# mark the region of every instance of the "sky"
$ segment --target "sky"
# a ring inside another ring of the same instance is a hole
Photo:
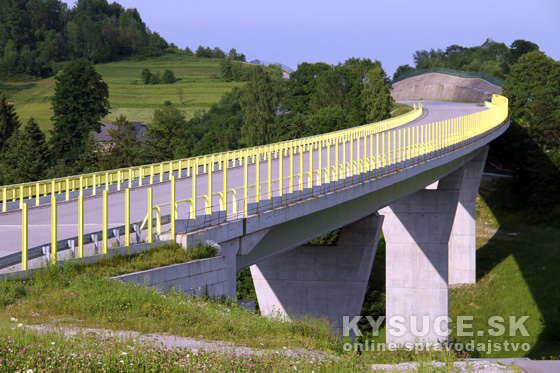
[[[412,55],[416,50],[444,48],[453,44],[469,47],[480,45],[488,38],[510,45],[516,38],[534,42],[550,57],[560,61],[560,0],[493,0],[489,1],[429,0],[292,0],[275,1],[258,0],[117,0],[125,8],[136,8],[148,27],[182,49],[189,46],[194,52],[199,45],[220,48],[227,53],[232,47],[246,55],[248,61],[255,59],[281,63],[296,69],[301,62],[337,64],[352,57],[379,60],[390,77],[399,65],[408,64],[414,66]],[[72,7],[75,1],[64,1]]]

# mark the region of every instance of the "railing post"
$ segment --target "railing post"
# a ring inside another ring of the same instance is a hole
[[[39,206],[40,204],[40,184],[38,181],[35,186],[35,192],[36,197],[35,206]]]
[[[66,178],[66,186],[65,184],[66,190],[66,200],[68,201],[70,197],[69,198],[70,190],[70,182],[69,178]]]
[[[130,255],[130,188],[125,189],[125,245],[128,249],[128,255]]]
[[[2,211],[5,212],[7,211],[7,189],[5,186],[2,190]]]
[[[198,161],[193,161],[193,162],[191,174],[192,184],[191,191],[192,189],[192,201],[193,215],[195,215],[191,218],[194,220],[194,228],[196,231],[197,225],[197,183],[198,165]]]
[[[213,190],[212,179],[214,164],[214,156],[210,157],[209,162],[210,162],[207,167],[207,171],[208,197],[208,206],[206,206],[206,214],[210,214],[210,224],[212,224],[212,194]]]
[[[150,245],[150,247],[153,247],[153,188],[149,188],[148,191],[148,218],[147,237],[147,241]]]
[[[95,174],[93,174],[92,185],[92,195],[96,195],[97,181],[97,175]]]
[[[57,262],[57,199],[54,195],[51,198],[51,264],[56,266]]]
[[[300,140],[299,145],[299,150],[298,148],[299,154],[300,173],[299,182],[299,186],[301,198],[303,198],[304,180],[304,174],[303,159],[304,147]]]
[[[343,153],[343,170],[344,186],[346,186],[347,171],[346,154],[346,139],[343,139],[343,145],[342,149]]]
[[[19,192],[20,196],[19,194],[20,199],[19,197],[20,203],[20,209],[22,209],[24,204],[23,199],[24,199],[23,197],[24,193],[24,189],[23,185],[20,185],[19,190]]]
[[[22,210],[22,270],[25,271],[25,277],[28,278],[28,205],[23,203]]]
[[[248,151],[245,151],[244,164],[244,177],[243,175],[244,183],[244,211],[243,216],[247,216],[248,214],[248,203],[249,193],[248,168],[249,156]]]
[[[139,186],[142,186],[143,184],[143,168],[141,165],[139,168]]]
[[[309,155],[309,171],[308,186],[311,190],[311,194],[313,197],[313,149],[314,145],[313,142],[310,142],[308,147]]]
[[[107,189],[103,191],[103,196],[102,219],[102,229],[103,239],[102,237],[103,243],[103,249],[102,253],[106,255],[108,254],[108,191]]]
[[[171,224],[171,237],[174,243],[176,240],[176,229],[175,225],[176,207],[175,203],[176,199],[176,189],[175,176],[171,174],[170,178],[171,190],[171,218],[170,216]]]
[[[227,187],[227,170],[229,165],[228,164],[228,160],[227,156],[226,156],[223,162],[224,162],[222,169],[223,187],[223,209],[225,212],[225,216],[227,221],[227,200],[228,196]]]
[[[79,221],[78,222],[79,233],[78,234],[78,257],[81,258],[82,265],[84,261],[84,206],[84,202],[82,192],[80,189],[80,194],[78,198],[79,213],[78,216]]]
[[[153,184],[153,178],[155,171],[153,163],[151,166],[150,164],[150,178],[149,183],[150,185]]]
[[[266,154],[267,158],[267,181],[268,179],[267,186],[268,186],[267,191],[268,198],[269,200],[271,210],[273,206],[272,203],[272,172],[271,167],[272,167],[271,163],[272,155],[273,152],[272,147],[268,147],[267,150]]]
[[[327,173],[326,178],[326,183],[329,184],[329,192],[331,189],[330,185],[331,171],[331,152],[330,148],[331,144],[331,140],[329,138],[327,141],[326,139],[327,149],[327,165],[326,169]]]
[[[279,189],[280,202],[282,205],[285,201],[287,202],[284,197],[284,175],[283,173],[284,155],[285,148],[281,146],[278,153],[279,155]]]
[[[122,173],[122,171],[120,170],[118,170],[117,183],[117,190],[120,191],[121,189]]]
[[[258,150],[257,151],[255,155],[256,161],[255,160],[256,174],[255,197],[255,198],[257,205],[257,212],[259,212],[260,202],[260,154]]]

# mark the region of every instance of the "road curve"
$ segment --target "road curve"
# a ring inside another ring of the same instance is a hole
[[[404,128],[442,121],[486,110],[486,108],[476,104],[447,102],[422,101],[425,112],[421,117],[403,126]],[[145,218],[147,211],[147,189],[151,187],[154,192],[154,205],[169,203],[170,183],[164,180],[163,182],[131,189],[131,222],[140,222]],[[21,251],[21,210],[0,213],[0,232],[2,239],[0,243],[0,258]],[[51,212],[50,203],[29,208],[29,248],[50,244],[51,238]],[[78,205],[77,200],[58,202],[58,241],[78,236]],[[84,197],[84,230],[86,234],[102,230],[102,199],[98,190],[98,195]],[[109,229],[124,225],[124,191],[110,191],[109,196]],[[176,200],[183,200],[191,197],[191,177],[183,177],[176,180]],[[228,169],[228,189],[243,187],[243,167],[233,167]],[[260,166],[263,199],[267,198],[268,185],[265,179],[268,172],[268,165],[266,161],[261,161]],[[208,190],[206,174],[200,174],[197,178],[198,196],[206,195]],[[229,219],[237,206],[237,211],[243,211],[243,196],[240,190],[236,206],[231,201],[228,205]],[[222,190],[222,173],[217,169],[213,174],[214,194]],[[252,163],[249,167],[249,180],[252,185],[255,179],[256,164]],[[188,214],[186,203],[179,206],[179,218],[186,218]],[[294,175],[298,175],[300,171],[299,154],[294,156]],[[309,166],[308,152],[303,154],[303,171],[307,173]],[[273,176],[278,174],[278,158],[271,161]],[[284,157],[284,175],[289,174],[289,157]],[[272,183],[273,197],[278,193],[278,183]],[[214,210],[218,210],[219,200],[215,196],[213,202]],[[314,169],[317,162],[318,150],[314,150]],[[255,193],[251,192],[249,202],[255,202]],[[169,208],[162,208],[162,214],[169,214]],[[326,149],[321,149],[321,154],[326,160]],[[358,156],[356,146],[354,146],[354,160]],[[331,147],[331,158],[334,158],[334,147]],[[310,181],[304,176],[305,185]],[[348,158],[350,146],[346,146]],[[316,176],[312,181],[317,184]],[[199,207],[203,205],[200,199]],[[322,167],[326,167],[325,160]],[[8,268],[0,272],[6,272]],[[413,102],[403,102],[409,104]]]

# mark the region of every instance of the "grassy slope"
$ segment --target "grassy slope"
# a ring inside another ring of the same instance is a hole
[[[122,61],[96,65],[97,70],[109,87],[109,98],[111,106],[111,113],[103,120],[110,121],[120,114],[126,115],[130,121],[150,122],[155,108],[162,107],[165,101],[169,101],[182,110],[190,119],[196,110],[205,109],[218,101],[224,93],[229,91],[236,86],[241,86],[246,83],[237,82],[227,83],[218,78],[220,74],[219,60],[175,55],[165,55],[160,57],[141,61]],[[16,109],[20,118],[24,123],[31,116],[35,117],[43,130],[52,128],[50,118],[52,114],[50,107],[50,97],[53,93],[54,85],[54,77],[33,82],[18,83],[0,82],[0,92],[7,92],[8,99],[16,104]],[[165,69],[171,69],[179,80],[173,84],[145,85],[141,83],[141,70],[148,67],[152,73],[158,72],[163,73]],[[183,102],[180,101],[179,90],[183,90]]]

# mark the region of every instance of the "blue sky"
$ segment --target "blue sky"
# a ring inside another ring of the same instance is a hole
[[[525,39],[538,44],[541,50],[556,60],[560,60],[560,0],[493,0],[489,1],[429,0],[345,0],[297,0],[270,1],[262,0],[119,0],[124,8],[137,8],[143,20],[149,28],[183,49],[187,45],[194,50],[200,45],[220,48],[226,52],[233,47],[246,55],[248,60],[258,59],[283,63],[295,69],[300,62],[325,62],[333,65],[351,57],[379,59],[390,77],[400,64],[413,64],[412,54],[418,49],[443,48],[455,43],[467,47],[481,44],[488,38],[510,45],[515,39]],[[67,4],[74,5],[74,0],[67,0]]]

